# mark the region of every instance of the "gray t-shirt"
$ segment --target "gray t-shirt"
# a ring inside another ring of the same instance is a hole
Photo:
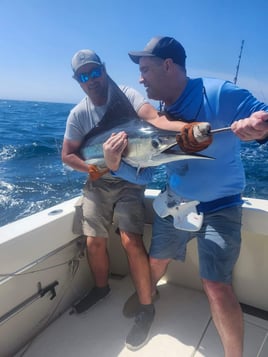
[[[89,97],[87,96],[72,109],[68,117],[65,131],[64,138],[69,140],[81,142],[88,132],[93,129],[102,118],[106,111],[110,96],[111,96],[111,85],[109,85],[108,93],[108,97],[107,104],[100,106],[95,106],[91,101]],[[133,107],[136,112],[140,109],[142,105],[148,102],[139,92],[132,88],[125,86],[119,86],[119,87],[129,100]]]

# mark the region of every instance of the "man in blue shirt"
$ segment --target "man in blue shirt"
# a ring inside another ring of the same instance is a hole
[[[154,206],[157,212],[153,227],[153,235],[150,250],[150,262],[152,278],[152,296],[156,295],[156,284],[163,275],[172,259],[185,260],[187,243],[193,238],[197,238],[201,279],[210,304],[213,319],[222,342],[226,357],[242,357],[243,349],[243,320],[241,308],[232,288],[232,272],[239,255],[241,239],[241,196],[245,183],[244,169],[240,157],[240,139],[265,141],[268,134],[268,106],[258,100],[247,90],[241,89],[230,82],[217,79],[201,78],[192,79],[187,76],[185,64],[186,54],[182,45],[172,37],[155,37],[146,46],[143,51],[129,53],[131,60],[139,65],[141,74],[140,81],[145,87],[149,98],[163,101],[165,111],[172,120],[182,120],[180,133],[177,138],[180,148],[186,152],[196,151],[195,138],[192,134],[198,122],[208,122],[213,129],[231,126],[231,130],[218,133],[208,145],[200,148],[202,154],[215,158],[215,160],[192,160],[180,161],[167,164],[167,184],[166,191]],[[103,146],[107,165],[115,175],[134,183],[145,184],[150,181],[154,172],[153,168],[142,169],[137,175],[136,169],[121,161],[121,154],[127,144],[127,133],[121,132],[111,137]],[[179,212],[185,203],[189,205],[193,202],[197,204],[193,211],[186,218],[187,223],[180,221],[182,216],[178,217],[168,208],[170,201],[175,202],[175,207]],[[189,224],[191,217],[197,220],[196,226]]]

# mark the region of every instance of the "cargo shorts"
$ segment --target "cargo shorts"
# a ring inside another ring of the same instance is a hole
[[[142,235],[144,228],[145,207],[144,202],[144,193],[145,187],[133,184],[120,179],[100,179],[95,181],[88,180],[83,190],[83,194],[76,204],[76,210],[73,228],[74,233],[87,236],[108,238],[112,223],[114,227],[115,231],[122,230],[132,233]]]

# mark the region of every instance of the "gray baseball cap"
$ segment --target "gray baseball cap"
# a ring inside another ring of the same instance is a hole
[[[94,63],[100,65],[102,65],[101,59],[99,57],[94,51],[87,49],[83,49],[85,50],[81,50],[75,53],[72,59],[71,65],[72,65],[73,72],[76,73],[79,68],[86,64],[90,63]]]

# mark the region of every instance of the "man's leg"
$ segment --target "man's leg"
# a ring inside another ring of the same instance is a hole
[[[172,259],[158,259],[150,257],[149,260],[150,269],[151,275],[151,295],[152,303],[154,303],[158,298],[159,300],[159,293],[157,289],[157,284],[159,280],[163,277],[167,269],[168,265],[171,260]],[[131,295],[127,300],[124,305],[123,312],[124,316],[129,317],[134,317],[139,309],[140,307],[140,300],[137,291]]]
[[[109,259],[107,251],[107,239],[99,237],[87,237],[87,256],[89,267],[93,276],[95,283],[95,285],[91,291],[81,300],[73,306],[75,313],[81,313],[87,310],[92,306],[107,296],[110,292],[110,288],[108,283],[109,267]]]
[[[163,219],[156,215],[153,226],[153,238],[151,242],[149,264],[150,262],[151,278],[151,292],[152,300],[155,301],[159,298],[159,294],[156,288],[157,283],[162,278],[165,273],[169,263],[172,260],[171,257],[175,259],[183,259],[187,238],[183,238],[182,240],[178,239],[178,231],[180,236],[182,233],[175,229],[173,225],[173,220],[171,216],[166,219]],[[139,303],[137,297],[137,293],[133,293],[124,304],[123,313],[126,317],[133,317],[139,306]],[[168,257],[170,258],[162,258],[162,256]],[[187,231],[186,235],[189,235]]]
[[[157,284],[159,280],[163,277],[166,272],[169,262],[170,264],[171,259],[158,259],[151,257],[150,258],[151,278],[151,295],[154,297],[157,291]]]
[[[88,263],[95,281],[95,285],[100,288],[108,285],[109,267],[109,258],[107,250],[107,239],[99,237],[87,237],[86,246],[87,244],[87,255]]]
[[[147,253],[144,246],[141,235],[131,233],[122,231],[120,232],[123,246],[126,251],[128,259],[131,274],[139,299],[140,303],[146,305],[152,303],[151,294],[151,276],[148,258]]]
[[[154,305],[152,304],[151,289],[151,278],[148,258],[142,239],[141,235],[134,234],[129,232],[121,231],[121,235],[122,243],[126,251],[128,258],[131,273],[138,296],[139,300],[139,309],[136,315],[135,322],[126,339],[126,346],[131,350],[136,350],[142,347],[148,341],[149,333],[154,318],[155,312]]]
[[[213,320],[222,342],[225,354],[225,357],[242,357],[243,351],[243,316],[241,308],[232,288],[232,276],[233,270],[239,256],[241,241],[241,223],[242,211],[241,206],[235,206],[226,208],[213,212],[204,215],[204,223],[201,229],[198,233],[198,245],[200,274],[205,292],[207,294],[211,310]]]
[[[203,285],[209,301],[213,320],[222,342],[225,353],[225,357],[242,357],[243,351],[243,316],[241,308],[232,288],[231,284],[213,282],[202,278]]]

